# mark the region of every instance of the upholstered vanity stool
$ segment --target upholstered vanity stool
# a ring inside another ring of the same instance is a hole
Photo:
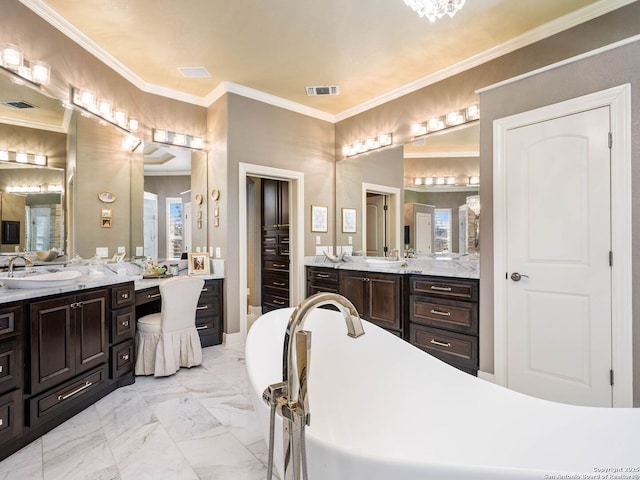
[[[180,367],[190,367],[202,364],[202,350],[199,336],[195,326],[196,308],[204,283],[201,278],[184,276],[179,276],[162,281],[159,286],[161,297],[161,312],[144,316],[137,320],[136,343],[136,354],[135,375],[169,376],[177,372]]]

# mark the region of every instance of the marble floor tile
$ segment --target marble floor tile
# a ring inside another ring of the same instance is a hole
[[[254,480],[266,479],[267,449],[249,398],[243,346],[203,348],[203,364],[197,367],[180,369],[174,376],[156,378],[152,376],[137,377],[134,384],[118,389],[0,463],[0,480]]]

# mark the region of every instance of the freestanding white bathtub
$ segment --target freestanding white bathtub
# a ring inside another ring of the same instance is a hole
[[[309,480],[380,480],[566,478],[640,478],[640,409],[609,409],[573,406],[551,402],[524,395],[462,373],[370,323],[363,322],[366,334],[356,339],[348,337],[342,314],[316,308],[307,318],[303,329],[312,331],[309,377],[310,425],[306,430]],[[282,348],[287,323],[293,308],[272,311],[259,318],[251,328],[246,345],[246,363],[253,395],[252,402],[268,440],[269,410],[261,398],[264,387],[282,381]],[[276,429],[276,468],[282,477],[282,424],[277,416]]]

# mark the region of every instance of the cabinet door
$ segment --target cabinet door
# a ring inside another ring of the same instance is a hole
[[[78,368],[78,373],[88,370],[108,360],[108,349],[106,307],[108,298],[106,289],[100,291],[87,293],[78,296],[78,302],[81,306],[75,309],[76,319],[76,360]]]
[[[289,186],[288,182],[280,181],[279,184],[279,200],[278,204],[279,208],[279,219],[278,223],[282,226],[289,226]]]
[[[267,227],[274,228],[280,223],[278,217],[278,207],[279,197],[278,180],[262,179],[262,226]]]
[[[401,297],[400,278],[395,275],[369,273],[367,276],[368,296],[367,294],[369,320],[385,328],[399,330],[401,325],[400,312]]]
[[[75,362],[74,349],[72,344],[73,330],[74,297],[70,296],[31,304],[30,309],[31,344],[31,370],[30,394],[38,393],[72,377],[75,373]]]
[[[362,273],[351,273],[341,272],[339,290],[340,294],[350,300],[362,318],[368,319],[367,303],[365,297],[365,286],[366,280]]]

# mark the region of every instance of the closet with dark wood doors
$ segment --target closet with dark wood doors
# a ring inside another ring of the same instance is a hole
[[[262,312],[265,313],[272,310],[289,306],[289,271],[290,267],[289,250],[289,185],[286,181],[263,179],[261,193],[261,215],[262,237],[261,259],[262,267]]]

